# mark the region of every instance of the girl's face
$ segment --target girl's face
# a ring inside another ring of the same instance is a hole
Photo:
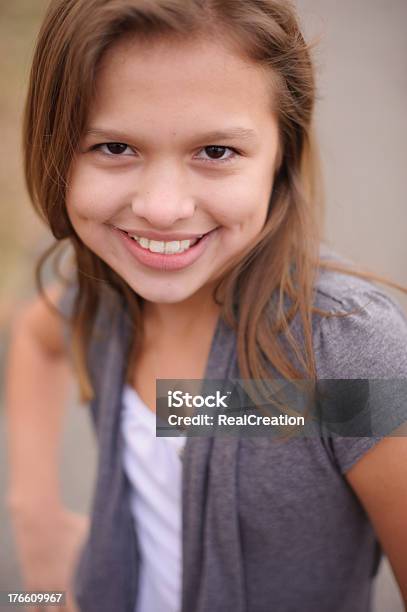
[[[159,303],[173,303],[185,300],[200,291],[203,295],[213,284],[221,267],[240,252],[255,238],[265,224],[278,148],[278,123],[272,111],[268,81],[261,67],[243,60],[221,43],[212,40],[143,42],[128,39],[121,41],[107,52],[100,67],[96,83],[96,95],[89,111],[87,127],[72,165],[67,189],[67,210],[74,228],[84,243],[122,277],[132,289],[148,301]]]

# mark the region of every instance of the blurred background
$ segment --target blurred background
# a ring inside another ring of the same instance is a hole
[[[314,52],[318,82],[317,128],[320,141],[327,203],[326,237],[329,244],[340,253],[365,267],[407,286],[407,214],[406,197],[407,125],[407,2],[402,0],[296,0],[308,40],[317,38],[319,42]],[[25,189],[22,170],[21,143],[22,113],[34,43],[48,0],[0,0],[0,129],[3,147],[0,151],[0,385],[3,376],[10,318],[17,305],[34,294],[34,262],[52,239],[31,209]],[[61,456],[61,471],[65,501],[74,511],[88,512],[96,462],[95,445],[87,414],[67,398],[66,424]],[[0,403],[0,590],[21,589],[20,577],[7,515],[4,508],[7,467],[6,462],[4,411]],[[402,612],[403,606],[387,562],[381,565],[375,596],[375,612]],[[407,312],[407,298],[398,292],[384,288],[399,301]]]

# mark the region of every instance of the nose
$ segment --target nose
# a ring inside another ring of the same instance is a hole
[[[175,168],[174,164],[163,163],[147,170],[138,182],[132,200],[132,211],[136,216],[145,220],[152,227],[158,229],[166,229],[173,227],[176,223],[193,217],[196,207],[195,201],[192,195],[188,193],[185,175],[180,170]]]

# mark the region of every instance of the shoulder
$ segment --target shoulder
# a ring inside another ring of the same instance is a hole
[[[407,377],[407,317],[400,305],[380,287],[374,283],[352,275],[320,268],[315,287],[314,305],[318,308],[331,313],[331,318],[317,315],[314,320],[314,345],[317,367],[318,378],[400,378]],[[322,257],[344,263],[351,263],[334,252],[324,248]]]

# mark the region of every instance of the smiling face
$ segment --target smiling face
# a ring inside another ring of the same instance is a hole
[[[272,111],[268,81],[261,67],[243,60],[226,46],[212,40],[142,42],[133,38],[120,41],[105,54],[96,80],[96,95],[89,111],[87,126],[68,178],[67,210],[74,229],[84,243],[122,277],[133,290],[148,301],[159,303],[174,303],[186,300],[198,292],[204,294],[213,284],[221,267],[238,254],[258,235],[265,223],[278,151],[278,123]],[[137,237],[137,242],[121,229]]]

